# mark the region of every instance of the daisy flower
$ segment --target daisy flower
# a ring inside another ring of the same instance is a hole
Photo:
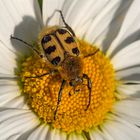
[[[37,0],[1,0],[0,3],[0,53],[0,140],[33,140],[84,140],[139,140],[140,134],[140,101],[139,97],[140,87],[140,31],[140,15],[139,0],[89,0],[43,0],[42,7],[40,8]],[[59,72],[39,77],[35,77],[48,72],[48,67],[47,63],[32,51],[23,41],[28,43],[40,52],[42,52],[40,42],[46,32],[56,26],[62,27],[64,24],[59,12],[54,11],[61,10],[66,22],[73,30],[76,36],[82,58],[82,66],[82,73],[88,75],[88,78],[82,80],[82,84],[78,85],[73,89],[68,83],[63,87],[61,101],[58,105],[58,93],[63,79]],[[23,40],[19,41],[10,38],[11,35]],[[94,55],[89,55],[94,52],[98,49],[100,50]],[[90,100],[89,108],[86,107]],[[89,93],[91,87],[91,96]],[[57,112],[55,113],[57,105]]]

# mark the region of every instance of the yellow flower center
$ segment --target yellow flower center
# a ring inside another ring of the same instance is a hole
[[[56,115],[56,119],[54,119],[54,113],[57,107],[58,95],[62,81],[62,79],[58,73],[52,75],[48,75],[36,78],[26,78],[28,77],[32,77],[41,75],[48,72],[48,69],[46,63],[34,55],[27,58],[22,65],[21,79],[24,85],[22,89],[22,93],[26,94],[26,98],[27,102],[31,108],[38,116],[44,123],[51,124],[54,128],[58,128],[68,133],[75,131],[79,132],[86,131],[93,127],[100,125],[103,121],[109,111],[111,111],[113,103],[115,100],[115,96],[114,92],[116,84],[114,77],[114,71],[109,59],[105,57],[103,53],[100,51],[94,55],[84,58],[83,59],[83,73],[87,74],[91,80],[92,84],[91,101],[89,108],[85,110],[87,106],[89,99],[89,92],[86,79],[82,84],[78,85],[74,91],[67,81],[66,85],[63,88],[61,100]],[[82,55],[86,55],[97,50],[97,48],[81,40],[80,41],[80,48]]]

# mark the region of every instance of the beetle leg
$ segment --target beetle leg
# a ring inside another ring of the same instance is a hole
[[[71,92],[73,89],[74,95],[75,93],[80,91],[80,89],[76,89],[76,86],[74,86],[70,89],[69,94],[69,96],[71,96]]]
[[[50,72],[39,75],[28,77],[24,77],[27,78],[38,78],[48,75],[52,74],[58,71],[53,70],[55,71],[50,71]]]
[[[47,72],[49,73],[43,73],[45,74],[35,76],[29,77],[24,77],[27,78],[38,78],[51,74],[51,72]]]
[[[56,114],[58,110],[59,105],[61,101],[62,93],[62,91],[65,85],[66,81],[64,79],[61,84],[60,89],[58,94],[58,98],[56,110],[54,112],[54,121],[56,118]]]
[[[91,100],[91,92],[92,84],[90,78],[87,76],[89,75],[83,74],[83,78],[85,78],[87,80],[88,84],[87,85],[89,92],[89,100],[86,108],[85,110],[86,112],[88,108],[89,108]]]
[[[69,92],[69,96],[71,96],[71,92],[73,89],[72,87]]]
[[[43,58],[43,55],[41,54],[40,53],[37,49],[34,48],[34,46],[26,42],[19,38],[15,37],[11,35],[10,37],[11,41],[13,38],[13,40],[17,40],[23,43],[33,50],[34,52],[42,58]]]
[[[84,56],[84,58],[85,58],[95,55],[99,50],[98,48],[96,51],[90,54]]]

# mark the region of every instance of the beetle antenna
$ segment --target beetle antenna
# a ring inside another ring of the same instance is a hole
[[[33,45],[29,44],[21,39],[13,36],[11,34],[10,39],[12,39],[17,40],[23,43],[30,48],[35,52],[37,53],[35,54],[37,54],[42,58],[43,57],[37,49],[35,49]]]
[[[63,14],[61,10],[56,10],[53,12],[59,12],[61,16],[62,20],[66,27],[72,34],[74,37],[75,35],[75,34],[73,30],[66,22],[64,18]]]

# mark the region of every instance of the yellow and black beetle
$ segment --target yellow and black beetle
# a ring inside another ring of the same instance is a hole
[[[43,59],[46,61],[48,68],[50,68],[50,72],[38,76],[32,77],[27,77],[30,78],[37,78],[50,74],[57,72],[59,72],[61,76],[62,80],[62,81],[59,92],[58,93],[58,97],[57,106],[54,113],[54,119],[56,118],[56,114],[60,103],[63,89],[67,81],[68,83],[69,81],[69,85],[73,87],[74,91],[76,86],[82,84],[84,79],[88,80],[87,81],[87,87],[89,91],[89,100],[86,107],[85,111],[87,110],[90,105],[91,97],[91,92],[92,84],[90,79],[87,74],[82,73],[83,67],[82,59],[94,55],[100,50],[98,49],[94,52],[86,56],[82,56],[80,53],[79,46],[77,39],[74,32],[70,26],[66,23],[61,10],[56,10],[56,12],[59,12],[65,26],[63,27],[57,26],[53,26],[49,28],[43,29],[39,36],[40,36],[38,43],[38,45],[41,45],[42,47],[43,52],[42,53],[40,52],[31,45],[20,39],[15,37],[11,36],[11,39],[15,39],[20,41],[27,45],[34,51]]]

